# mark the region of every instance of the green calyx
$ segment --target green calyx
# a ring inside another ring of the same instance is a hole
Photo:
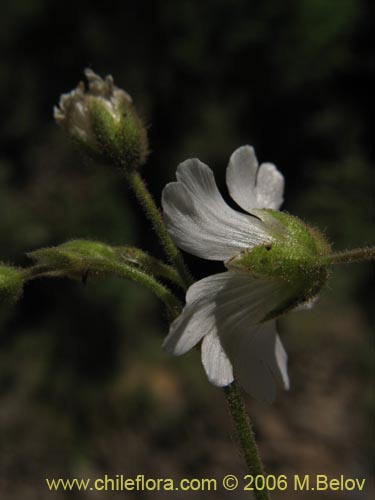
[[[113,105],[116,109],[116,114],[113,113],[102,99],[95,96],[90,96],[88,103],[88,107],[94,136],[103,159],[108,160],[123,169],[128,171],[138,168],[144,164],[147,158],[148,152],[148,143],[146,130],[133,105],[125,100],[119,101]]]
[[[22,270],[0,263],[0,304],[13,304],[21,297],[23,290],[24,278],[23,280]]]
[[[283,314],[289,310],[314,298],[327,281],[330,267],[325,259],[331,252],[329,244],[318,230],[310,227],[297,218],[285,213],[268,209],[266,210],[257,210],[256,215],[265,223],[272,239],[270,241],[243,252],[226,263],[228,269],[237,270],[248,272],[252,276],[267,279],[275,279],[281,286],[282,292],[276,306],[272,310],[264,319],[267,320]]]

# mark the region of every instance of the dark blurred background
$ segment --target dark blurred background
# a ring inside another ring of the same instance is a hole
[[[164,185],[173,179],[177,163],[189,157],[199,157],[212,167],[223,190],[225,169],[231,151],[243,144],[254,144],[259,160],[274,162],[286,176],[285,209],[322,228],[338,250],[374,243],[372,228],[374,184],[370,102],[371,50],[371,19],[366,2],[359,0],[260,0],[152,1],[96,3],[91,1],[4,0],[0,24],[0,137],[0,260],[26,266],[25,252],[79,237],[103,240],[111,244],[135,244],[161,257],[161,251],[135,202],[116,172],[88,161],[74,149],[52,120],[52,108],[61,93],[73,89],[86,66],[103,75],[111,72],[117,84],[130,92],[148,127],[152,153],[143,173],[157,201]],[[28,285],[21,303],[0,318],[0,495],[3,500],[38,500],[51,498],[44,477],[99,477],[105,474],[146,475],[150,477],[218,477],[231,473],[241,475],[246,472],[234,445],[232,429],[222,392],[208,384],[196,352],[174,360],[163,353],[159,344],[169,328],[160,304],[146,291],[116,279],[84,285],[66,280],[42,280]],[[374,432],[373,326],[371,289],[374,284],[370,263],[337,268],[314,311],[292,314],[280,322],[280,331],[289,355],[291,392],[281,393],[271,407],[246,399],[269,474],[316,474],[368,478],[365,493],[335,492],[335,499],[371,498]],[[170,498],[248,498],[248,493],[209,493],[168,494]],[[197,278],[221,270],[222,266],[187,257]],[[274,494],[274,498],[317,498],[316,494],[289,491]],[[127,498],[165,498],[166,493],[128,493]],[[92,492],[71,495],[71,498],[94,498]],[[102,493],[103,498],[118,498],[125,493]],[[331,493],[320,492],[319,499],[331,499]],[[65,498],[63,491],[53,494],[55,499]]]

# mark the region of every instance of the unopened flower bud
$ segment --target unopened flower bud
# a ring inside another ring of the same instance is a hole
[[[59,106],[54,107],[54,117],[57,123],[65,129],[72,139],[82,146],[93,157],[102,161],[113,163],[122,168],[129,169],[137,168],[145,162],[148,152],[147,133],[132,103],[131,97],[123,90],[115,86],[112,76],[108,75],[103,79],[91,70],[86,68],[85,74],[89,86],[86,90],[84,83],[80,82],[75,90],[60,96]]]
[[[111,247],[103,243],[85,240],[73,240],[54,247],[44,248],[28,253],[28,256],[34,260],[38,265],[45,266],[49,271],[55,275],[67,276],[80,279],[84,273],[89,271],[94,274],[105,274],[107,269],[106,264],[116,262],[116,253]]]
[[[24,281],[21,270],[14,267],[9,266],[0,263],[0,305],[5,304],[11,304],[17,301],[21,297],[23,290],[23,285]]]

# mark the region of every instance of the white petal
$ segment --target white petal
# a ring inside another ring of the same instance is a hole
[[[204,337],[202,344],[201,351],[202,363],[206,372],[209,381],[214,385],[220,387],[226,386],[233,382],[234,379],[232,366],[220,343],[218,336],[212,332]]]
[[[236,343],[235,349],[231,352],[229,356],[232,361],[234,368],[235,376],[239,383],[245,390],[249,394],[253,397],[259,400],[269,402],[274,400],[276,393],[276,388],[273,376],[269,368],[262,358],[258,344],[259,340],[258,329],[254,329],[254,331],[248,331],[246,335],[239,336]]]
[[[237,203],[242,208],[250,213],[256,208],[261,209],[268,208],[278,210],[283,202],[284,179],[282,175],[273,164],[267,163],[261,164],[259,168],[254,149],[250,146],[244,146],[239,148],[231,155],[227,170],[226,179],[228,188],[231,196]]]
[[[216,307],[216,296],[221,290],[226,288],[232,281],[232,277],[234,273],[225,272],[207,277],[193,284],[188,290],[186,296],[186,304],[180,316],[172,322],[169,333],[164,341],[163,346],[166,351],[176,355],[181,355],[185,353],[195,346],[203,337],[203,336],[216,331],[215,309]]]
[[[162,201],[164,216],[168,231],[177,246],[197,256],[213,260],[226,260],[243,250],[268,241],[272,239],[265,226],[259,219],[237,212],[228,206],[217,189],[213,173],[209,167],[196,159],[192,159],[180,164],[177,170],[177,176],[178,182],[168,184],[163,190]]]
[[[276,392],[276,382],[281,383],[285,389],[289,389],[289,380],[287,372],[287,356],[276,331],[276,322],[273,320],[249,328],[245,328],[234,333],[232,339],[226,338],[225,348],[229,358],[233,364],[235,376],[247,392],[257,399],[270,402],[275,398]]]
[[[243,146],[234,151],[230,158],[226,173],[226,180],[229,192],[231,196],[237,203],[240,207],[247,211],[257,207],[256,179],[258,168],[258,162],[253,147],[249,146]]]
[[[276,166],[270,163],[264,163],[259,166],[257,181],[257,192],[258,208],[268,208],[278,210],[283,202],[284,181],[284,177],[278,170]]]
[[[202,339],[202,361],[208,377],[214,385],[223,386],[229,384],[233,380],[232,369],[247,392],[259,399],[270,401],[274,398],[276,389],[276,380],[288,389],[289,383],[287,372],[287,356],[276,331],[275,320],[260,323],[264,317],[277,306],[283,293],[284,284],[274,280],[257,279],[244,273],[229,271],[202,279],[190,287],[186,296],[186,305],[181,314],[172,324],[169,333],[164,342],[164,349],[176,355],[183,354],[192,348]]]
[[[169,332],[163,343],[163,348],[169,353],[178,356],[184,354],[190,350],[208,333],[215,330],[215,323],[212,311],[214,307],[214,303],[206,304],[187,304],[184,308],[180,316],[172,322]]]
[[[223,273],[209,276],[193,284],[188,290],[186,297],[186,304],[181,314],[171,325],[169,333],[164,342],[163,346],[167,351],[176,355],[184,354],[193,347],[206,335],[210,333],[219,333],[220,338],[230,335],[244,323],[247,327],[258,323],[278,304],[280,293],[278,289],[279,283],[269,280],[256,279],[246,274],[237,272],[228,271]]]

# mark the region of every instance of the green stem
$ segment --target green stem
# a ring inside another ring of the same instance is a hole
[[[151,222],[155,231],[158,236],[171,263],[173,263],[180,274],[186,288],[190,286],[193,282],[192,276],[185,263],[180,252],[173,242],[168,233],[161,214],[138,171],[134,170],[126,173],[127,179],[137,199],[141,205],[147,217]]]
[[[234,381],[232,384],[224,388],[224,392],[235,427],[238,441],[250,475],[254,476],[261,475],[265,476],[263,465],[260,458],[259,451],[257,446],[249,417],[246,411],[245,406],[236,383]],[[269,494],[267,490],[260,490],[254,489],[254,495],[257,500],[269,500]]]
[[[355,249],[334,253],[328,256],[324,259],[330,264],[350,264],[350,263],[366,261],[371,260],[375,260],[375,247],[367,247],[363,248]]]
[[[125,264],[121,264],[116,265],[116,274],[120,277],[130,279],[150,289],[167,307],[173,319],[179,315],[182,309],[181,303],[169,289],[154,278],[142,271],[134,268]]]
[[[102,259],[86,259],[85,264],[85,270],[93,275],[112,274],[122,278],[129,279],[142,285],[152,291],[167,307],[172,319],[176,318],[181,311],[182,307],[181,303],[169,289],[154,278],[143,271],[135,268],[123,263],[119,263],[107,262]],[[52,270],[45,266],[41,265],[37,265],[24,270],[24,276],[25,280],[29,280],[44,277],[72,277],[82,276],[82,269],[71,269],[65,268]]]
[[[33,279],[38,279],[44,277],[50,277],[54,275],[55,277],[58,273],[54,274],[47,266],[38,264],[33,266],[32,266],[22,269],[23,279],[24,277],[25,281],[29,281]]]
[[[184,289],[185,285],[175,267],[164,262],[135,247],[126,246],[123,246],[114,248],[124,262],[128,262],[137,266],[137,265],[146,272],[156,277],[161,277],[170,281]]]

